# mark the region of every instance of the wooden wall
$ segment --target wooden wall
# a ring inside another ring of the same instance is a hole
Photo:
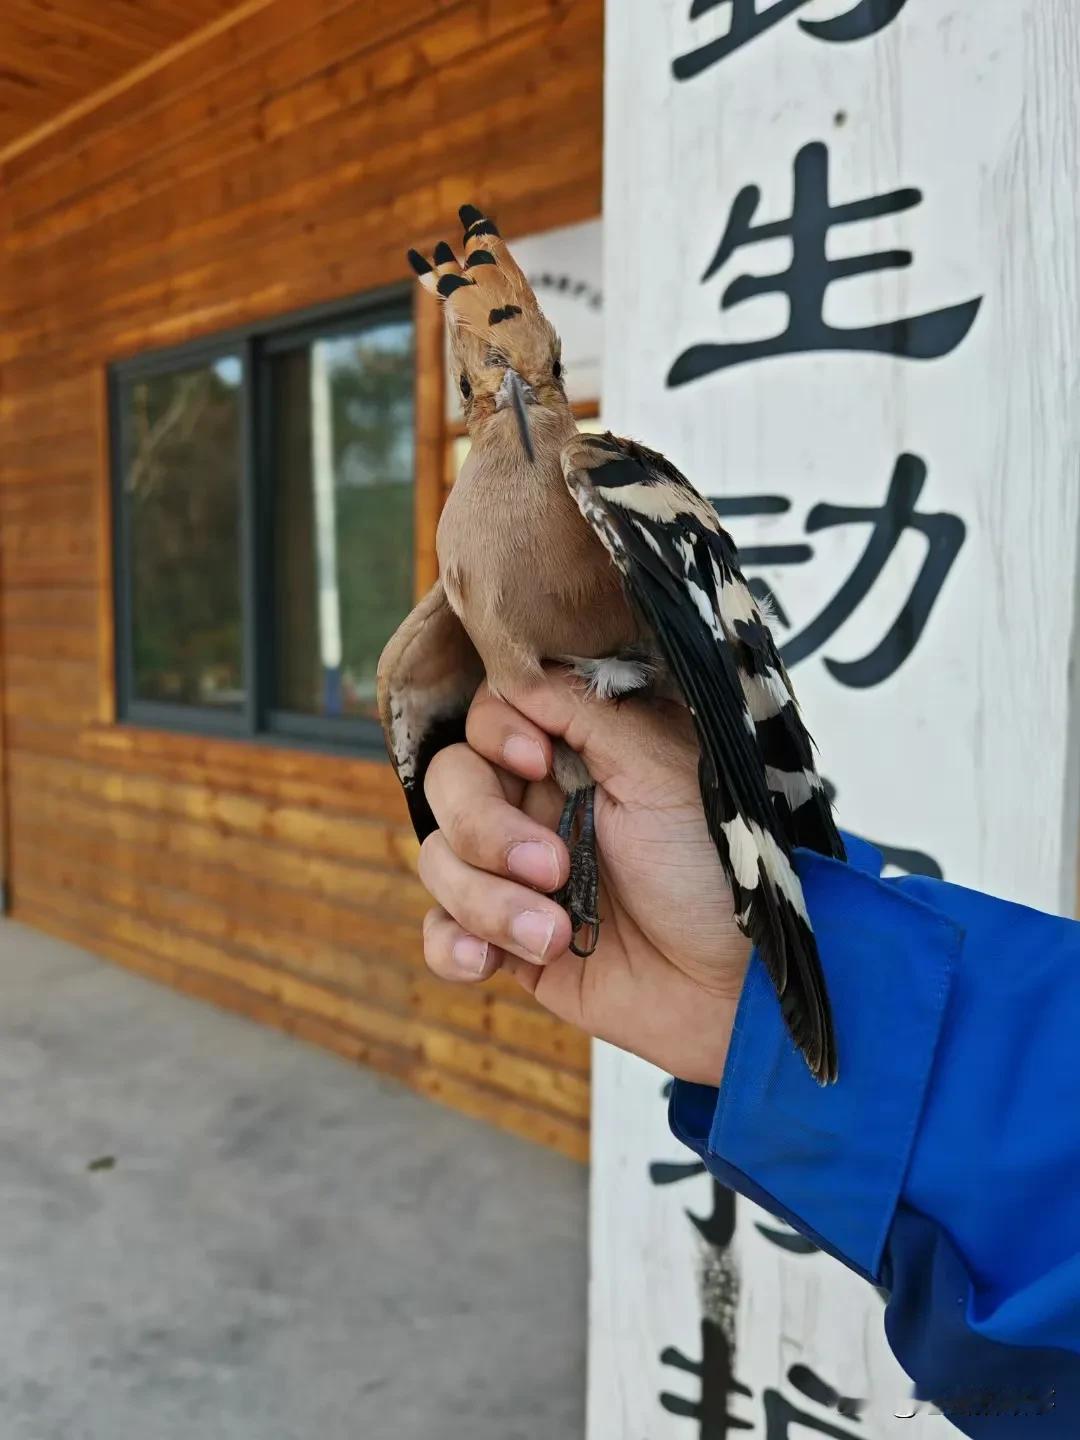
[[[24,138],[68,111],[87,109],[96,93],[117,84],[133,70],[154,62],[163,50],[235,11],[237,0],[101,0],[4,0],[0,13],[0,149]]]
[[[288,748],[166,734],[114,724],[104,382],[107,361],[402,279],[404,246],[437,240],[464,199],[490,207],[510,232],[545,228],[594,216],[600,210],[602,0],[273,0],[168,55],[159,69],[25,147],[0,155],[0,221],[6,246],[0,293],[0,624],[9,888],[13,915],[185,991],[236,1009],[395,1075],[422,1092],[581,1158],[587,1153],[588,1047],[500,980],[481,994],[440,985],[424,973],[418,936],[425,900],[414,875],[415,848],[389,767]],[[421,391],[420,447],[426,474],[441,463],[440,392],[428,374]],[[421,566],[430,567],[434,509],[420,527]],[[439,338],[426,324],[419,352],[436,356]]]

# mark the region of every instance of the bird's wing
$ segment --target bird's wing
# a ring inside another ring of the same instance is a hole
[[[579,435],[563,449],[563,469],[570,492],[621,573],[628,593],[649,627],[692,712],[701,749],[700,782],[708,826],[733,889],[738,923],[754,942],[778,992],[788,1028],[816,1077],[824,1083],[836,1077],[836,1057],[830,1010],[814,937],[790,851],[801,843],[842,859],[844,852],[785,670],[763,617],[739,569],[735,547],[710,506],[665,458],[637,444],[611,436]]]
[[[416,835],[421,841],[437,827],[423,789],[427,767],[437,751],[464,739],[467,710],[484,675],[482,663],[461,622],[449,604],[439,580],[401,624],[384,649],[378,667],[378,709],[389,753],[403,788]]]

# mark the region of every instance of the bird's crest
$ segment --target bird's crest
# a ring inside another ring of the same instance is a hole
[[[489,336],[500,324],[522,318],[534,320],[541,315],[540,308],[528,280],[514,259],[494,223],[473,205],[464,205],[458,210],[464,232],[463,241],[464,262],[460,262],[448,242],[440,240],[430,260],[416,250],[409,250],[408,257],[423,286],[444,302],[447,321],[452,328],[459,325],[475,334]]]

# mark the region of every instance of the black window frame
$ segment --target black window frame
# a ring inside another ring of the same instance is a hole
[[[112,578],[114,621],[114,686],[117,724],[238,739],[249,742],[293,745],[385,759],[385,746],[379,722],[368,718],[315,716],[282,710],[273,706],[274,648],[273,502],[275,471],[269,369],[274,355],[352,328],[405,319],[415,326],[411,287],[395,285],[165,348],[145,352],[111,363],[107,369],[110,485],[112,504]],[[123,481],[129,439],[122,400],[125,387],[144,379],[209,364],[234,355],[241,360],[240,411],[240,577],[242,608],[242,661],[246,697],[240,712],[137,698],[135,693],[130,515]],[[415,501],[420,491],[414,480],[413,568],[415,577]],[[414,438],[417,377],[413,364]]]

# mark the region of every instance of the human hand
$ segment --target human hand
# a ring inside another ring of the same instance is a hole
[[[555,1016],[652,1062],[681,1079],[718,1085],[751,946],[735,925],[731,894],[705,823],[697,777],[698,748],[688,713],[677,704],[628,698],[617,704],[586,698],[579,683],[554,670],[510,704],[481,689],[468,714],[467,742],[435,755],[424,788],[440,828],[422,844],[420,878],[437,903],[424,922],[425,957],[432,971],[446,980],[476,984],[503,968]],[[597,783],[595,817],[601,876],[600,944],[588,960],[572,955],[569,915],[549,897],[567,879],[570,855],[555,831],[564,798],[550,776],[553,735],[581,754]]]

